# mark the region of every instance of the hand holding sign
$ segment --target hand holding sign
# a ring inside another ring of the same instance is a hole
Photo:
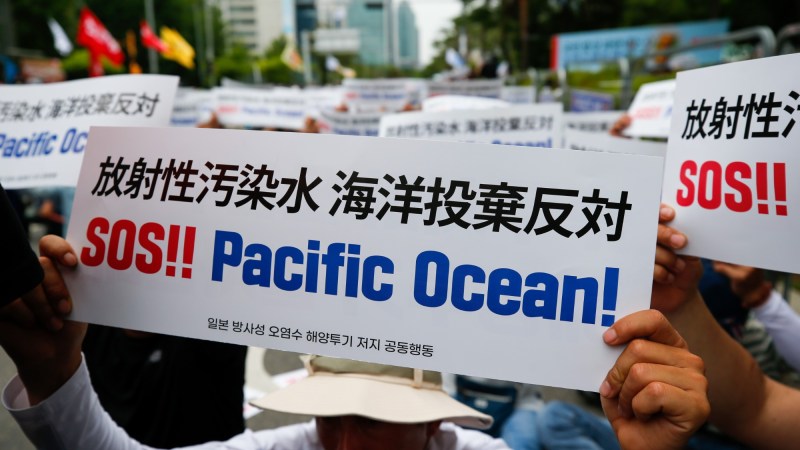
[[[702,273],[702,267],[698,258],[686,256],[677,256],[675,251],[684,248],[688,242],[684,234],[666,225],[675,218],[675,211],[670,205],[662,204],[659,214],[659,220],[655,263],[653,277],[652,307],[665,313],[675,310],[688,300],[695,292]]]
[[[0,343],[17,366],[20,378],[27,389],[30,403],[34,405],[51,395],[75,372],[81,361],[81,344],[87,325],[69,321],[60,326],[58,331],[51,331],[42,326],[32,325],[32,317],[48,316],[53,317],[71,309],[70,297],[56,263],[65,263],[69,266],[76,266],[77,259],[68,243],[60,237],[47,236],[40,243],[41,262],[45,275],[41,286],[25,296],[24,300],[18,300],[4,308],[0,317]],[[60,313],[55,315],[51,308],[56,309]]]
[[[603,409],[615,432],[622,448],[683,448],[691,436],[706,420],[710,413],[710,405],[706,394],[708,383],[704,375],[704,363],[699,357],[690,353],[686,342],[660,312],[653,310],[637,312],[622,319],[604,333],[604,340],[610,345],[629,344],[609,373],[600,390]]]

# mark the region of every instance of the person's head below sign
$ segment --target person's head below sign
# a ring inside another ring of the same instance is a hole
[[[280,412],[313,416],[319,443],[325,450],[354,449],[415,450],[449,448],[448,442],[460,435],[469,440],[490,441],[488,437],[476,432],[459,430],[444,421],[471,428],[485,429],[491,426],[492,418],[462,404],[448,396],[442,389],[442,376],[437,372],[321,356],[303,356],[308,377],[253,402],[253,406]],[[497,448],[504,448],[498,442]]]

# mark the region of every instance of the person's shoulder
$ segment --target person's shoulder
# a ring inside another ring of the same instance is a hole
[[[468,430],[449,422],[443,422],[438,433],[433,438],[428,448],[431,450],[507,450],[509,449],[503,440],[495,438],[476,430]]]

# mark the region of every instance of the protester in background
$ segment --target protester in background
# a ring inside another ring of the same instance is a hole
[[[766,331],[772,339],[779,354],[795,371],[800,371],[800,316],[779,293],[772,288],[772,283],[766,280],[763,270],[751,267],[718,262],[713,262],[713,270],[731,279],[731,287],[733,291],[739,298],[741,307],[751,310],[758,322],[764,325]]]
[[[247,432],[224,443],[209,443],[198,448],[267,449],[271,448],[344,449],[507,449],[501,441],[440,422],[446,420],[468,424],[489,424],[489,418],[448,399],[434,378],[426,378],[423,371],[375,365],[370,370],[360,363],[313,361],[309,365],[323,376],[311,376],[303,389],[287,390],[265,399],[260,405],[286,412],[316,415],[315,423],[291,426],[257,433]],[[627,345],[600,388],[604,410],[624,448],[678,449],[705,420],[709,411],[702,361],[689,352],[685,342],[658,311],[647,310],[622,318],[606,331],[602,339],[609,345]],[[17,366],[20,375],[11,381],[3,394],[3,402],[35,445],[47,449],[102,448],[127,449],[142,448],[106,415],[95,398],[80,353],[80,343],[86,326],[71,321],[60,333],[26,326],[17,319],[30,312],[25,304],[16,302],[0,318],[0,342]],[[68,242],[49,235],[40,244],[42,254],[46,256],[46,299],[70,299],[54,261],[74,268],[78,263]],[[332,389],[326,378],[341,376],[341,387]],[[386,384],[379,391],[369,388],[376,383]],[[77,409],[83,414],[69,414]]]

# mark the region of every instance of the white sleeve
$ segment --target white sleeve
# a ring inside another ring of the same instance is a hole
[[[778,352],[790,366],[800,372],[800,317],[782,297],[777,291],[772,291],[767,301],[759,307],[753,309],[756,317],[765,327],[768,333],[772,338]]]
[[[126,432],[116,424],[102,407],[92,387],[84,360],[74,375],[51,396],[34,407],[30,406],[26,390],[18,376],[14,377],[3,390],[2,397],[3,406],[7,409],[36,448],[52,450],[72,450],[76,449],[91,450],[109,449],[122,450],[147,450],[152,448],[140,443],[128,436]],[[228,449],[255,450],[263,448],[258,441],[269,441],[270,432],[253,433],[248,430],[225,443],[215,442],[184,448],[197,450]]]

